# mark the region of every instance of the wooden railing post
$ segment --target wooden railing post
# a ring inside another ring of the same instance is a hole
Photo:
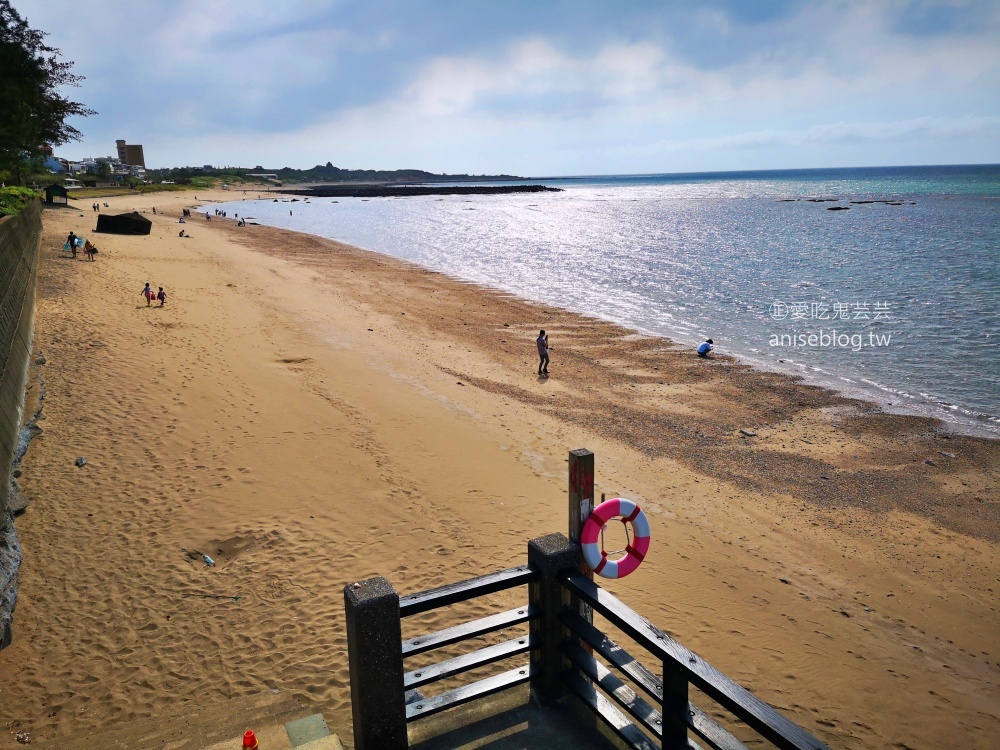
[[[687,676],[679,665],[672,661],[664,661],[662,669],[663,686],[662,691],[662,750],[687,750],[688,746],[687,731],[689,704]]]
[[[569,540],[579,546],[583,525],[594,509],[594,495],[595,461],[593,452],[586,449],[576,449],[569,452],[568,467],[568,490]],[[574,600],[574,606],[580,616],[589,623],[593,623],[593,612],[588,605]],[[577,564],[578,571],[592,581],[593,573],[583,560],[581,555]]]
[[[408,745],[405,707],[399,598],[389,581],[382,577],[376,577],[345,586],[344,592],[355,750],[405,750]]]
[[[532,683],[537,695],[542,698],[555,698],[565,693],[566,689],[559,677],[567,665],[560,646],[565,638],[565,630],[559,619],[560,613],[568,603],[569,597],[559,579],[559,572],[568,569],[574,570],[578,567],[581,555],[579,546],[570,542],[564,535],[556,533],[528,541],[528,563],[541,574],[539,579],[529,585],[529,603],[540,611],[540,616],[529,624],[530,634],[535,646],[531,653]]]

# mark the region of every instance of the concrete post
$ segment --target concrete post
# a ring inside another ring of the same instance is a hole
[[[562,534],[556,533],[531,540],[528,544],[528,563],[540,572],[540,580],[529,584],[529,602],[541,611],[540,617],[530,622],[530,634],[539,646],[531,654],[533,688],[539,697],[547,699],[558,697],[567,691],[558,677],[568,665],[559,648],[566,635],[566,630],[558,618],[561,611],[568,605],[569,597],[558,578],[558,573],[563,570],[575,570],[579,565],[581,555],[579,545],[571,542]]]
[[[376,577],[346,586],[344,590],[355,750],[404,750],[408,747],[405,707],[401,632],[398,595],[386,578]]]

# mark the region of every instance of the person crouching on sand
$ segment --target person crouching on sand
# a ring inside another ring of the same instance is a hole
[[[162,287],[158,287],[158,293],[156,294],[156,298],[160,303],[160,307],[165,306],[166,300],[166,295]]]
[[[709,338],[698,346],[697,351],[697,355],[703,358],[707,358],[709,352],[713,351],[714,347],[713,344],[714,344],[713,340]]]
[[[155,295],[148,281],[140,294],[147,299],[147,307],[151,305],[152,300],[154,299]]]
[[[548,336],[543,328],[539,333],[536,344],[540,360],[538,370],[539,375],[548,374],[549,357],[548,348]]]

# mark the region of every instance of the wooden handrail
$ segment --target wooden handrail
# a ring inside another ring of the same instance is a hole
[[[424,591],[406,595],[399,598],[400,617],[407,617],[459,602],[526,584],[538,579],[538,573],[527,565],[523,565]]]
[[[827,746],[673,639],[601,587],[574,571],[565,571],[561,577],[568,590],[589,605],[664,663],[664,672],[678,670],[684,679],[739,718],[766,739],[782,750],[830,750]]]

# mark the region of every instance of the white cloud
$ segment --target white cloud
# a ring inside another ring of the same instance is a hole
[[[1000,116],[972,116],[956,118],[925,117],[889,122],[841,122],[815,125],[801,130],[782,130],[772,129],[707,138],[693,138],[661,141],[651,145],[651,149],[664,152],[689,150],[746,149],[789,147],[794,148],[831,144],[845,144],[867,142],[938,142],[947,140],[1000,139]]]
[[[101,90],[121,89],[120,79],[132,82],[121,110],[106,113],[122,136],[138,140],[144,130],[154,141],[146,149],[161,164],[212,162],[304,166],[330,159],[342,166],[421,167],[439,171],[593,172],[671,169],[695,152],[705,169],[742,165],[756,149],[770,160],[779,151],[815,160],[823,147],[856,165],[872,160],[872,144],[920,145],[925,152],[897,151],[894,158],[941,162],[969,158],[985,162],[1000,159],[996,116],[1000,115],[1000,6],[983,16],[975,33],[900,34],[894,27],[895,5],[884,3],[813,3],[777,20],[747,26],[716,10],[697,11],[695,23],[718,52],[711,64],[683,46],[685,28],[673,29],[674,37],[620,33],[611,19],[602,44],[573,48],[550,28],[458,53],[439,43],[428,57],[394,58],[394,47],[415,41],[392,24],[370,29],[310,20],[323,4],[227,0],[207,6],[186,0],[175,4],[124,4],[101,20],[101,33],[112,39],[141,39],[142,52],[133,63],[100,56],[110,45],[83,44],[77,68],[93,77],[87,84]],[[332,80],[354,69],[381,85],[346,105]],[[89,23],[86,3],[55,3],[68,17],[36,24],[55,31]],[[304,103],[295,114],[284,114],[289,101]],[[31,8],[49,8],[35,0],[20,0]]]

